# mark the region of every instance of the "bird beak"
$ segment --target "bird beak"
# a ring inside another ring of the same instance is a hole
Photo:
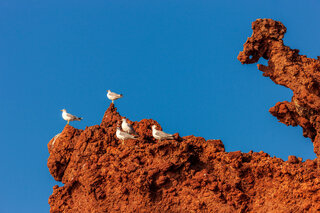
[[[62,111],[64,110],[59,110]]]

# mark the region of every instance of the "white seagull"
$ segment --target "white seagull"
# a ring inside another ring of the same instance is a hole
[[[154,138],[161,141],[163,139],[174,139],[173,135],[171,134],[166,133],[162,131],[156,129],[156,127],[158,126],[154,125],[152,127],[152,134]]]
[[[131,134],[136,134],[136,133],[133,128],[132,125],[127,122],[127,119],[123,118],[122,121],[121,127],[124,132]]]
[[[122,144],[124,144],[124,140],[129,139],[136,139],[136,136],[128,134],[128,133],[121,131],[119,127],[117,127],[116,135],[118,139],[122,140]]]
[[[69,124],[69,121],[80,121],[84,118],[80,117],[78,117],[73,115],[69,113],[67,113],[66,109],[62,109],[61,112],[62,110],[62,118],[67,121],[68,121],[67,124]]]
[[[123,95],[122,94],[118,94],[110,91],[109,89],[107,95],[108,99],[112,100],[112,102],[113,104],[115,99],[116,100],[123,97]]]

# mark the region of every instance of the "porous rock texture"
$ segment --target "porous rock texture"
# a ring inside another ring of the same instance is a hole
[[[263,72],[263,76],[268,77],[277,84],[290,88],[293,92],[293,96],[290,103],[287,101],[279,102],[269,110],[271,114],[277,117],[279,121],[287,125],[295,126],[300,125],[303,129],[303,136],[311,138],[314,146],[314,151],[319,159],[320,155],[320,69],[320,59],[316,59],[308,58],[304,55],[299,55],[299,50],[295,49],[291,49],[283,44],[283,38],[286,31],[286,27],[281,22],[270,19],[259,19],[252,23],[253,35],[245,42],[243,51],[238,56],[238,60],[244,64],[249,64],[258,62],[261,57],[268,60],[268,67],[258,63],[258,69]]]
[[[174,140],[157,141],[152,137],[151,126],[155,124],[160,127],[156,121],[149,119],[144,119],[139,122],[127,121],[132,124],[139,136],[138,140],[126,140],[124,144],[115,137],[116,128],[122,117],[112,103],[104,114],[101,124],[89,127],[84,130],[76,129],[67,124],[63,131],[52,139],[48,144],[49,153],[48,166],[50,173],[57,181],[61,181],[65,186],[53,186],[53,194],[49,197],[50,213],[66,212],[181,212],[320,212],[320,177],[319,164],[316,159],[303,162],[301,158],[290,156],[287,161],[269,155],[263,152],[225,152],[223,143],[219,140],[206,140],[201,137],[189,136],[181,137],[176,132]],[[316,71],[304,70],[300,67],[307,66],[304,61],[310,61],[310,66],[317,61],[293,54],[297,50],[291,50],[282,44],[282,39],[285,29],[281,23],[265,19],[260,19],[253,23],[254,35],[246,42],[244,50],[239,56],[239,60],[243,63],[254,63],[262,56],[268,59],[270,68],[259,66],[267,76],[276,82],[298,91],[299,102],[299,106],[295,105],[295,101],[277,104],[270,112],[275,115],[284,123],[292,125],[303,125],[305,134],[316,142],[317,128],[311,117],[316,115],[315,105],[316,101],[312,103],[307,102],[310,98],[302,97],[302,86],[297,82],[308,82],[311,75],[316,75]],[[286,64],[290,50],[299,63],[291,68],[287,67],[286,75],[280,72],[276,74],[280,64]],[[312,100],[316,100],[314,91],[311,95]],[[308,111],[312,106],[315,111]],[[284,59],[278,61],[277,56]],[[295,69],[297,74],[291,75]]]
[[[313,160],[303,161],[291,155],[286,162],[278,158],[272,157],[263,152],[225,152],[224,146],[220,140],[206,140],[200,137],[191,136],[181,137],[175,133],[175,140],[156,141],[152,138],[151,127],[154,123],[159,126],[156,121],[145,119],[139,122],[130,122],[141,137],[137,140],[128,140],[123,144],[115,136],[116,127],[121,117],[112,103],[106,112],[100,125],[88,127],[84,130],[78,130],[67,124],[62,132],[51,140],[48,145],[50,156],[48,160],[49,171],[55,179],[64,183],[62,187],[54,186],[53,193],[49,199],[52,213],[57,212],[273,212],[296,212],[320,210],[320,182],[317,162]]]

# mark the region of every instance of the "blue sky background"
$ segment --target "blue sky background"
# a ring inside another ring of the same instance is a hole
[[[289,154],[309,159],[314,159],[313,146],[309,139],[303,138],[301,127],[287,127],[279,122],[267,111],[279,101],[291,100],[292,93],[289,89],[276,85],[269,78],[264,78],[254,65],[242,65],[236,58],[244,43],[251,34],[251,23],[258,18],[271,18],[281,21],[288,29],[284,39],[286,45],[302,50],[300,53],[315,58],[320,52],[319,1],[194,1],[187,0],[121,1],[99,0],[93,1],[73,0],[64,1],[60,0],[51,1],[35,0],[24,1],[12,0],[2,0],[0,4],[0,139],[2,152],[0,156],[0,181],[2,185],[0,195],[0,213],[37,212],[41,213],[49,211],[48,198],[52,192],[52,188],[56,183],[49,173],[46,163],[48,157],[47,144],[52,137],[61,132],[66,122],[62,120],[60,109],[65,108],[71,113],[84,117],[83,122],[73,122],[72,125],[78,128],[99,124],[110,102],[106,97],[106,90],[110,89],[124,94],[124,98],[115,102],[119,112],[132,120],[151,118],[157,120],[167,132],[173,133],[178,132],[183,136],[192,134],[210,139],[222,139],[227,151],[263,151],[286,160]]]

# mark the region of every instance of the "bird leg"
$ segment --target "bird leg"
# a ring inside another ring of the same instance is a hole
[[[67,122],[67,125],[69,125],[69,119]]]
[[[114,100],[112,100],[112,103],[114,103]]]

